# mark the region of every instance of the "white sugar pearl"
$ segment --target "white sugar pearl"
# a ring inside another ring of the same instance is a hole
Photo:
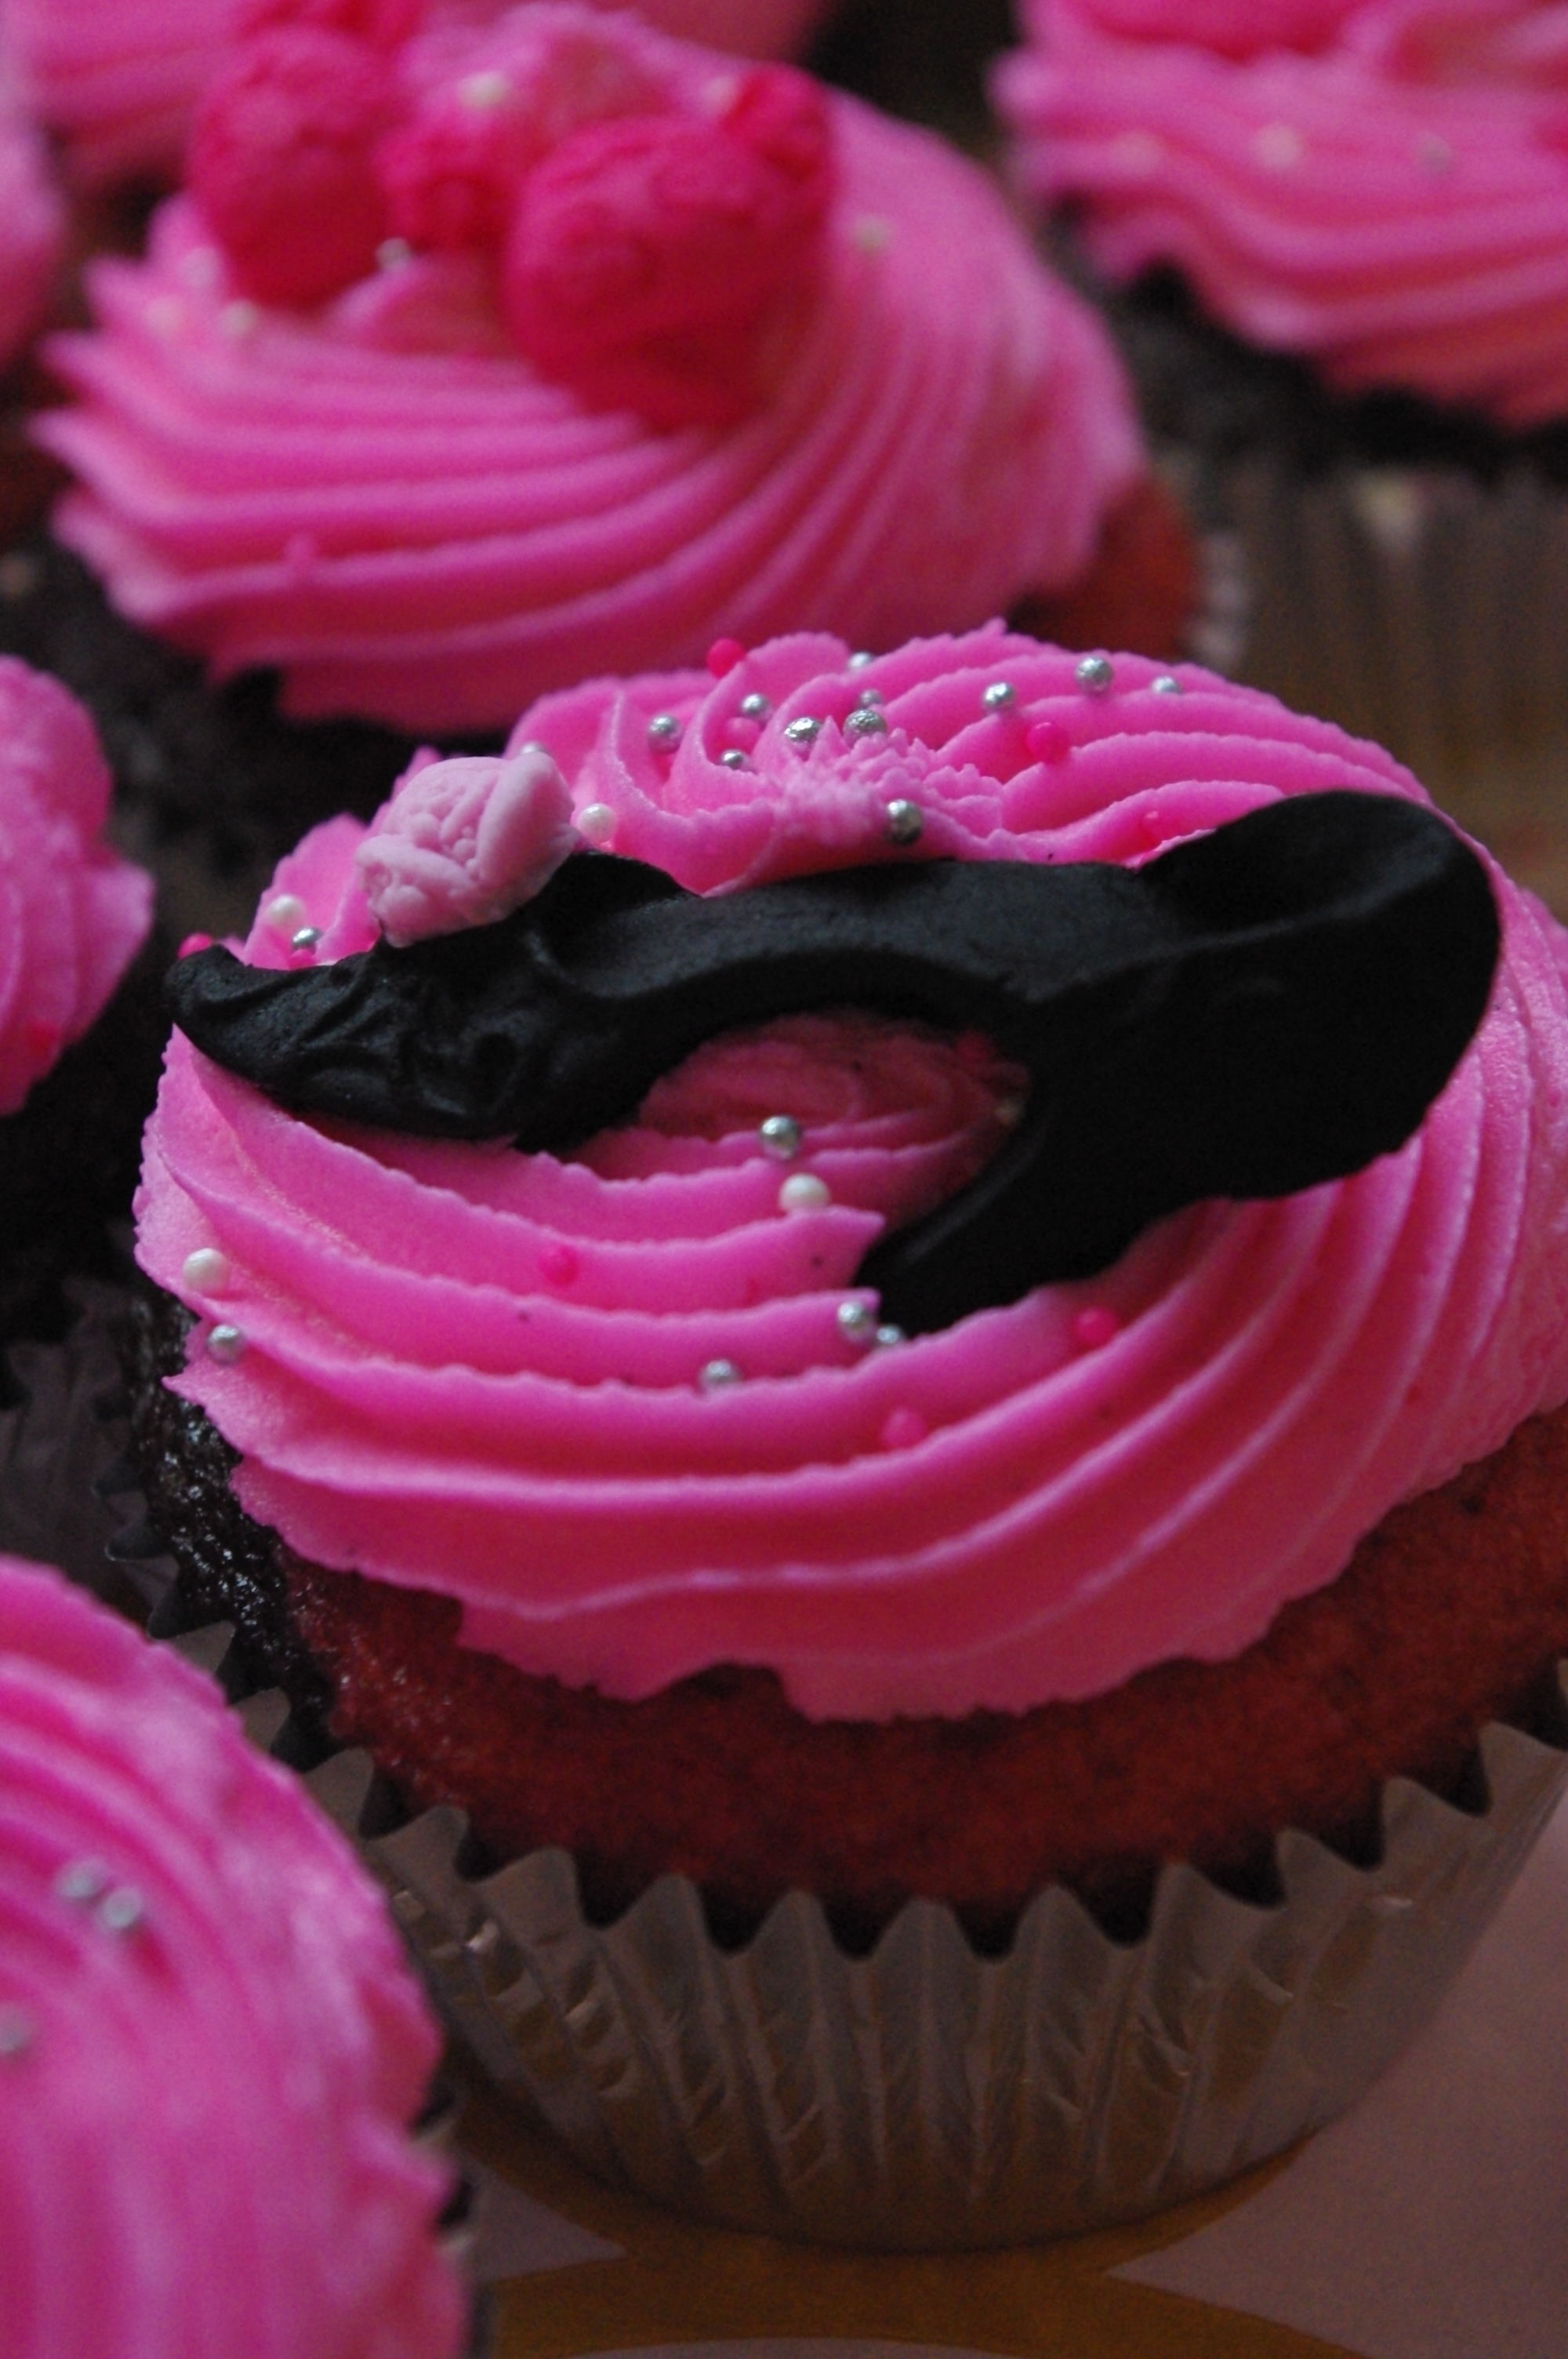
[[[820,1210],[832,1202],[831,1192],[826,1182],[813,1173],[797,1173],[785,1180],[781,1186],[778,1199],[780,1210],[787,1213]]]
[[[111,1933],[126,1934],[135,1930],[141,1923],[146,1914],[146,1905],[140,1893],[131,1886],[121,1886],[109,1892],[100,1905],[97,1912],[99,1923]]]
[[[222,1293],[228,1286],[232,1274],[229,1257],[214,1246],[193,1250],[186,1258],[182,1266],[182,1281],[193,1292],[211,1294]]]

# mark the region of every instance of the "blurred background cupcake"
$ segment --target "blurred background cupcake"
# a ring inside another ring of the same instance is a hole
[[[1554,789],[1568,742],[1568,37],[1557,9],[1483,0],[1303,0],[1177,10],[1156,0],[1030,0],[1021,12],[1027,41],[995,82],[1020,181],[1044,211],[1057,213],[1104,283],[1155,435],[1188,454],[1205,513],[1240,534],[1253,601],[1244,675],[1391,746],[1529,882],[1568,907],[1568,870]]]
[[[243,2348],[306,2359],[373,2351],[388,2359],[456,2359],[467,2343],[469,2300],[438,2222],[453,2187],[450,2166],[413,2140],[440,2045],[374,1886],[287,1772],[259,1757],[213,1684],[45,1569],[0,1556],[0,2246],[8,2359],[103,2359],[103,2354]]]
[[[10,658],[0,658],[0,1344],[60,1332],[70,1314],[59,1284],[66,1275],[102,1273],[114,1264],[109,1222],[128,1216],[140,1128],[153,1100],[166,1026],[157,992],[163,954],[148,941],[154,908],[152,877],[117,854],[103,839],[112,784],[88,715],[60,685]]]
[[[827,626],[871,647],[1028,603],[1033,623],[1166,650],[1194,597],[1186,532],[1149,472],[1119,363],[1093,310],[1034,258],[990,179],[943,145],[781,67],[746,67],[580,5],[541,5],[395,44],[273,19],[233,50],[203,102],[185,193],[157,213],[146,263],[103,262],[91,276],[97,331],[49,347],[76,399],[40,422],[39,438],[78,478],[55,516],[58,537],[106,588],[114,614],[58,547],[40,552],[36,587],[0,609],[6,642],[61,671],[94,707],[121,779],[166,834],[208,818],[248,900],[310,810],[375,807],[419,734],[503,733],[531,696],[603,669],[699,660],[716,638]],[[207,695],[191,658],[233,687]],[[272,674],[288,723],[269,728]]]
[[[178,179],[197,102],[239,27],[282,16],[264,0],[145,0],[135,7],[109,13],[92,0],[12,0],[6,21],[26,104],[35,120],[52,134],[64,151],[73,186],[89,190],[128,182],[171,186]],[[756,57],[798,54],[831,0],[643,0],[637,14],[684,38]],[[433,13],[451,21],[476,23],[502,13],[506,0],[439,0]],[[378,15],[348,0],[341,8],[316,11],[316,21],[348,27]],[[395,2],[378,13],[389,24],[417,13]]]

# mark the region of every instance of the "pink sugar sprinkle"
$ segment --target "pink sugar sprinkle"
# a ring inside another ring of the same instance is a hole
[[[707,668],[715,679],[724,678],[743,660],[747,651],[743,645],[733,637],[720,637],[713,642],[707,654]]]
[[[1105,1305],[1091,1305],[1078,1311],[1072,1321],[1072,1331],[1075,1342],[1082,1351],[1099,1350],[1110,1343],[1119,1330],[1119,1321],[1114,1310]]]
[[[573,1248],[562,1242],[552,1242],[542,1249],[539,1258],[540,1272],[548,1284],[559,1287],[568,1286],[577,1277],[579,1267],[579,1256]]]
[[[1026,749],[1033,760],[1056,764],[1065,759],[1071,750],[1071,741],[1067,732],[1061,723],[1050,718],[1044,718],[1033,723],[1026,734]]]
[[[196,931],[186,936],[179,943],[177,955],[180,958],[190,956],[211,946],[214,938],[209,933]]]

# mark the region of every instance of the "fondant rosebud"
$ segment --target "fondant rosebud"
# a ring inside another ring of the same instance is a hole
[[[832,178],[824,154],[815,153],[804,125],[760,101],[736,121],[697,122],[667,116],[643,116],[584,125],[546,158],[524,184],[503,257],[503,300],[509,327],[520,348],[544,373],[565,381],[596,407],[633,407],[656,425],[727,424],[744,415],[758,396],[757,334],[782,292],[806,277],[816,255]]]
[[[468,756],[433,762],[408,774],[380,814],[355,856],[366,898],[387,940],[395,946],[496,921],[535,896],[581,842],[572,823],[572,798],[559,769],[544,749],[530,745],[510,758]]]
[[[374,167],[374,152],[395,111],[391,72],[374,48],[341,31],[293,25],[262,32],[245,45],[209,88],[194,130],[188,179],[198,205],[245,290],[265,302],[308,304],[326,299],[368,272],[386,228],[384,201]]]

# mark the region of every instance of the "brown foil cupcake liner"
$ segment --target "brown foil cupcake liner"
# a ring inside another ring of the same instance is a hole
[[[446,2016],[496,2083],[599,2177],[718,2225],[840,2245],[933,2250],[1016,2244],[1101,2227],[1184,2201],[1274,2155],[1340,2112],[1368,2086],[1433,2007],[1506,1892],[1568,1777],[1568,1750],[1497,1723],[1478,1743],[1481,1806],[1462,1809],[1402,1778],[1383,1789],[1381,1858],[1361,1866],[1293,1830],[1276,1842],[1280,1900],[1262,1906],[1226,1893],[1185,1864],[1161,1873],[1144,1937],[1118,1942],[1065,1888],[1049,1887],[1028,1906],[1007,1956],[978,1956],[948,1908],[908,1903],[868,1956],[846,1955],[817,1901],[797,1892],[781,1903],[742,1949],[718,1945],[689,1881],[664,1878],[610,1926],[585,1919],[570,1856],[547,1849],[477,1877],[464,1873],[465,1817],[443,1808],[376,1833],[377,1777],[365,1753],[336,1754],[308,1777],[311,1789],[377,1872]],[[288,1750],[284,1699],[267,1694],[243,1706],[257,1741]]]
[[[1497,850],[1514,876],[1568,911],[1568,495],[1521,467],[1492,484],[1439,467],[1348,467],[1306,481],[1261,458],[1215,473],[1198,488],[1197,504],[1228,536],[1249,593],[1233,644],[1204,659],[1390,749],[1462,824]]]

